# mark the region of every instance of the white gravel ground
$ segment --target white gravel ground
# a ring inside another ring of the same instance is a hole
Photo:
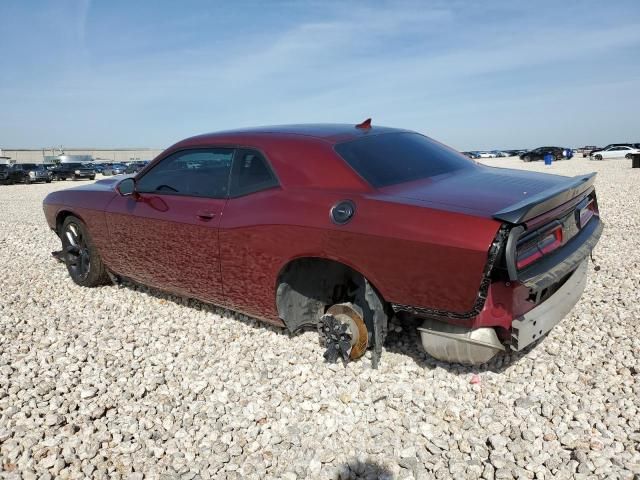
[[[45,223],[40,203],[47,192],[71,186],[71,182],[0,188],[0,478],[283,478],[640,478],[640,344],[638,326],[640,310],[640,170],[630,170],[629,161],[590,162],[579,158],[546,167],[540,163],[525,164],[516,159],[495,159],[487,163],[569,175],[598,170],[597,191],[606,228],[595,255],[599,271],[592,268],[584,297],[569,316],[534,348],[522,354],[503,355],[483,369],[444,365],[421,352],[414,330],[397,328],[388,338],[379,371],[370,368],[370,356],[347,366],[322,364],[322,352],[313,333],[294,336],[234,313],[137,287],[82,289],[71,282],[64,267],[49,256],[60,244]],[[470,382],[478,373],[480,383]]]

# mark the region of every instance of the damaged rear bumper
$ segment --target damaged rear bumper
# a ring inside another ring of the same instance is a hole
[[[586,286],[588,260],[585,259],[558,290],[541,304],[512,321],[511,348],[515,350],[522,350],[548,332],[566,316],[579,300]]]

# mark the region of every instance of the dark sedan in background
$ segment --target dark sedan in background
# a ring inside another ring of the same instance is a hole
[[[131,174],[137,173],[140,171],[148,164],[149,164],[149,161],[137,161],[129,164],[126,169],[124,173]]]
[[[571,149],[564,148],[560,147],[546,146],[547,147],[541,147],[522,153],[519,155],[522,160],[526,162],[544,160],[545,155],[550,154],[552,155],[554,161],[560,160],[572,157],[566,157],[562,154],[566,151]]]
[[[96,175],[95,169],[88,167],[81,163],[62,163],[51,170],[54,179],[59,180],[65,180],[70,178],[71,180],[86,179],[94,180]]]
[[[105,168],[109,167],[110,165],[111,164],[100,163],[96,163],[92,165],[83,164],[87,167],[91,168],[97,173],[98,173],[102,174]]]

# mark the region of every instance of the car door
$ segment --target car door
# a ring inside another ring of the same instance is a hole
[[[136,180],[135,194],[128,196],[117,195],[109,204],[106,210],[107,223],[113,251],[106,252],[105,259],[118,274],[160,289],[218,304],[224,304],[220,269],[218,231],[221,217],[227,201],[229,178],[234,150],[230,148],[183,149],[167,156]]]
[[[537,148],[533,150],[532,150],[530,154],[532,160],[540,160],[542,159],[544,155],[542,152],[542,148]]]
[[[602,154],[603,158],[614,158],[619,155],[619,148],[621,147],[613,146],[605,150]]]
[[[630,147],[624,146],[620,146],[619,149],[617,157],[623,158],[628,154],[632,152],[632,148]]]
[[[277,177],[266,156],[254,149],[239,149],[236,154],[231,177],[230,195],[220,226],[221,267],[224,285],[225,302],[232,308],[256,317],[268,320],[274,316],[275,301],[274,290],[276,277],[282,261],[273,253],[281,250],[289,239],[281,236],[281,224],[283,216],[289,207],[288,202],[282,198],[281,191]]]

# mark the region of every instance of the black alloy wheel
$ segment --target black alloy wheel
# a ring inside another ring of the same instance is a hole
[[[92,287],[103,284],[108,282],[108,275],[97,251],[92,243],[86,227],[82,221],[76,217],[70,215],[64,221],[60,235],[63,249],[63,257],[67,267],[69,274],[74,282],[79,285],[87,287]]]

